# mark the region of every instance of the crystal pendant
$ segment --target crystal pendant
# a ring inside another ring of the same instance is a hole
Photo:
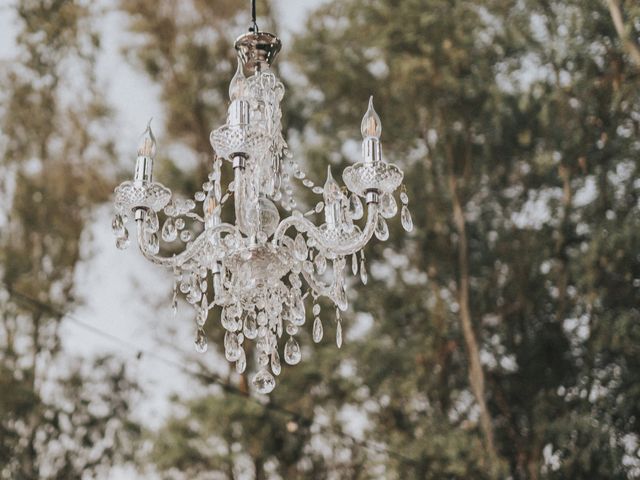
[[[285,345],[284,352],[284,361],[290,365],[295,365],[300,362],[301,358],[301,353],[299,345],[295,339],[295,338],[291,336]]]
[[[320,275],[321,275],[326,271],[327,261],[326,263],[326,258],[323,254],[319,254],[315,257],[314,261],[316,272]]]
[[[401,213],[401,222],[403,227],[407,232],[411,232],[413,228],[413,223],[411,215],[407,206],[403,205]]]
[[[157,232],[159,226],[159,222],[158,217],[155,211],[149,210],[146,214],[144,222],[144,228],[149,232]]]
[[[276,384],[275,379],[272,374],[268,372],[264,367],[258,372],[256,373],[252,380],[252,383],[256,389],[256,391],[262,394],[267,394],[274,390]]]
[[[164,223],[161,234],[162,234],[162,239],[167,242],[171,242],[176,239],[178,234],[174,219],[169,216]]]
[[[123,236],[125,231],[124,222],[122,217],[123,216],[118,213],[117,213],[113,216],[112,223],[112,230],[113,234],[117,237],[121,237]]]
[[[154,255],[158,254],[159,250],[159,239],[157,234],[156,233],[152,233],[147,239],[149,252]]]
[[[355,252],[352,256],[352,272],[354,276],[357,275],[358,271],[358,264],[357,255]]]
[[[336,344],[338,348],[341,348],[343,339],[342,325],[341,320],[338,316],[336,330]]]
[[[382,215],[378,216],[374,232],[376,236],[379,240],[384,241],[389,238],[389,232],[387,224]]]
[[[390,218],[394,217],[397,213],[398,209],[397,204],[392,194],[387,192],[387,193],[382,194],[380,202],[380,209],[381,215],[385,218]]]
[[[116,247],[121,250],[122,250],[126,249],[129,245],[130,243],[128,231],[125,227],[123,233],[123,234],[116,239]]]
[[[271,369],[273,373],[277,376],[280,375],[281,371],[281,364],[279,354],[277,350],[274,350],[271,355],[270,358]]]
[[[238,341],[238,335],[232,332],[226,331],[224,341],[225,352],[225,356],[228,361],[232,362],[236,361],[240,358],[242,350]]]
[[[352,219],[357,220],[363,218],[364,211],[362,203],[358,195],[352,194],[350,197],[350,205],[349,203]]]
[[[180,240],[186,243],[186,242],[190,241],[192,237],[192,233],[188,230],[183,230],[180,234]]]
[[[322,340],[323,336],[323,326],[320,317],[316,317],[314,320],[313,329],[312,331],[313,335],[313,342],[318,343]]]
[[[207,338],[203,329],[202,328],[198,328],[194,344],[195,346],[195,350],[199,353],[205,353],[208,348],[208,343]]]
[[[243,332],[246,338],[252,340],[256,338],[258,333],[258,326],[256,318],[256,315],[254,311],[249,311],[244,320],[244,325]]]
[[[307,256],[307,247],[303,236],[299,233],[296,237],[294,243],[294,256],[298,259],[296,260],[302,261],[306,260]]]
[[[312,310],[314,316],[318,316],[320,313],[321,309],[320,305],[316,304],[314,304]]]
[[[360,263],[360,278],[363,285],[366,285],[368,280],[368,274],[365,265],[364,259],[362,256]]]
[[[246,369],[247,364],[246,359],[246,355],[243,349],[242,348],[240,358],[236,361],[235,366],[236,372],[239,374],[243,374]]]

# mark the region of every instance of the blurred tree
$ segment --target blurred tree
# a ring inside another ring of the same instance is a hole
[[[296,43],[293,69],[304,78],[298,91],[287,97],[289,117],[304,146],[307,170],[313,178],[322,178],[327,161],[344,168],[358,149],[358,125],[371,92],[383,120],[385,155],[405,169],[415,226],[413,235],[392,234],[390,243],[369,248],[372,282],[358,290],[353,309],[372,312],[374,320],[355,313],[345,347],[339,351],[327,340],[308,353],[313,358],[285,372],[270,401],[301,413],[310,423],[266,412],[245,400],[216,392],[197,399],[175,399],[181,408],[158,433],[153,459],[167,478],[206,477],[215,472],[223,477],[394,478],[630,478],[640,475],[638,416],[640,258],[637,167],[640,108],[638,69],[633,67],[638,31],[633,2],[568,1],[476,2],[469,0],[331,1],[314,12]],[[180,4],[122,0],[134,29],[147,41],[130,51],[162,89],[170,140],[184,143],[202,159],[202,171],[173,180],[191,191],[196,189],[209,156],[208,131],[224,117],[227,85],[233,69],[232,32],[243,30],[235,9],[224,2]],[[387,454],[369,450],[334,431],[348,431],[358,422],[366,437],[391,450]],[[220,338],[220,329],[209,321],[212,338]],[[246,387],[244,379],[230,374],[229,380]],[[332,327],[326,324],[325,338],[332,336]]]
[[[104,138],[109,113],[95,87],[94,66],[99,39],[93,28],[90,3],[82,1],[55,2],[39,0],[16,1],[14,14],[18,21],[17,61],[2,73],[1,133],[2,191],[2,235],[0,241],[0,273],[3,284],[0,291],[0,478],[23,479],[78,479],[97,474],[115,463],[130,459],[133,451],[131,444],[139,429],[130,419],[131,399],[138,389],[127,377],[123,366],[110,358],[97,358],[87,365],[62,353],[59,333],[61,314],[73,300],[73,271],[79,256],[80,237],[92,205],[108,196],[107,184],[98,170],[114,156],[112,143]],[[19,293],[36,300],[28,303]]]

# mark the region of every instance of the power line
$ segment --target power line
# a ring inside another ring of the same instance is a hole
[[[263,403],[245,391],[225,381],[219,376],[211,372],[196,371],[177,361],[163,356],[151,350],[141,348],[130,342],[86,322],[51,304],[39,300],[27,294],[12,289],[8,284],[1,282],[10,296],[28,306],[28,308],[47,312],[61,318],[65,318],[80,327],[96,335],[109,340],[137,353],[153,358],[166,365],[175,368],[185,374],[199,380],[205,380],[218,385],[227,393],[238,396],[249,402],[253,403],[266,410],[273,411],[286,416],[307,427],[313,425],[313,419],[295,411],[271,401]],[[344,431],[321,427],[325,432],[336,435],[351,441],[354,445],[379,453],[383,453],[408,464],[418,465],[418,461],[399,452],[365,440],[361,440]],[[298,430],[290,433],[300,433]]]

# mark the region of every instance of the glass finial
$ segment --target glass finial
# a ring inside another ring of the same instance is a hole
[[[140,141],[137,152],[138,156],[142,156],[147,157],[154,158],[156,153],[156,140],[151,128],[151,124],[152,118],[150,118],[146,128],[142,135],[141,141]]]
[[[231,101],[233,101],[241,98],[244,96],[246,85],[246,78],[244,74],[242,63],[240,59],[238,59],[238,63],[236,71],[231,81],[229,88],[229,96]]]
[[[362,120],[361,127],[361,131],[363,138],[367,138],[372,137],[379,138],[381,134],[382,129],[381,122],[380,118],[374,108],[373,103],[373,96],[371,96],[368,104],[368,108]]]

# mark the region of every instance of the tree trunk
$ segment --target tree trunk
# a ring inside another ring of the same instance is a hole
[[[469,370],[468,375],[471,388],[480,410],[480,425],[489,459],[491,470],[495,472],[497,465],[497,453],[495,447],[492,425],[492,421],[485,398],[485,379],[480,360],[478,341],[472,325],[469,296],[469,273],[468,242],[465,221],[457,187],[457,180],[451,164],[449,175],[449,185],[451,192],[454,222],[458,235],[458,263],[459,275],[457,293],[460,312],[459,316],[462,328],[469,364]]]
[[[621,8],[619,0],[606,0],[607,5],[615,28],[624,48],[630,56],[636,67],[640,68],[640,47],[630,35],[626,31]]]

